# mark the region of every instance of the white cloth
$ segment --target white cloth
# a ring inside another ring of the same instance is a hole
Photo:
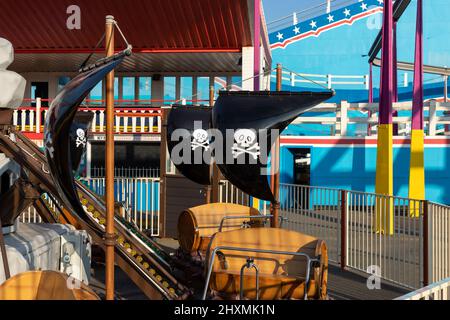
[[[7,108],[14,109],[20,106],[23,100],[24,95],[26,86],[26,80],[20,75],[12,71],[5,70],[13,62],[14,56],[13,48],[11,43],[7,40],[3,38],[0,38],[0,108]]]

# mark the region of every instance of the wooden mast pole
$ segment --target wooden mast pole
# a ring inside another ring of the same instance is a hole
[[[111,71],[106,77],[106,176],[106,221],[105,244],[106,263],[105,268],[105,278],[106,300],[114,300],[114,248],[115,244],[114,221],[114,71]],[[105,40],[106,56],[109,57],[114,54],[114,17],[109,15],[106,18],[106,27]]]
[[[280,141],[280,137],[278,136],[275,142],[272,154],[271,169],[271,176],[272,174],[271,184],[272,190],[275,200],[271,205],[271,216],[272,214],[271,222],[271,226],[275,228],[279,227],[279,211],[280,207],[279,198],[279,182],[280,178],[279,171],[279,163]],[[276,91],[282,91],[282,68],[281,64],[277,64],[276,73]]]
[[[214,173],[214,163],[211,163],[210,166],[210,184],[208,185],[206,187],[206,203],[208,204],[213,202],[213,190],[212,192],[213,187],[211,184],[212,184]],[[209,91],[209,106],[212,107],[213,107],[214,103],[214,86],[210,86]]]

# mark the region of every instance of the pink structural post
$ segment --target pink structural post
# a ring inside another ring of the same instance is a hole
[[[423,64],[423,34],[422,11],[422,0],[418,0],[417,17],[416,27],[415,46],[414,74],[413,91],[412,121],[412,130],[423,130]]]
[[[369,81],[368,88],[369,86],[368,99],[368,103],[372,104],[373,102],[373,64],[371,61],[369,64]],[[370,123],[368,123],[367,128],[367,135],[370,136],[372,128]],[[370,120],[372,113],[371,109],[369,108],[367,112],[368,112],[368,119]]]
[[[409,182],[409,197],[414,199],[425,200],[425,180],[424,157],[424,138],[423,99],[424,99],[423,92],[423,5],[422,0],[417,0],[417,16],[415,42],[414,69],[413,96],[411,134],[410,167]],[[409,211],[411,216],[416,217],[420,217],[420,208],[413,208]]]
[[[261,55],[261,51],[260,47],[261,41],[260,34],[261,36],[261,0],[254,0],[254,42],[253,40],[254,46],[254,87],[254,91],[260,91],[260,75]]]
[[[398,83],[397,62],[397,24],[394,20],[393,27],[393,91],[392,96],[393,102],[398,102]],[[398,136],[398,124],[396,123],[394,124],[393,125],[393,134],[394,136]],[[394,118],[398,115],[398,111],[393,109],[393,113],[392,114]]]
[[[382,54],[379,109],[379,118],[377,146],[376,180],[375,185],[376,193],[385,195],[392,196],[393,192],[393,138],[392,115],[393,93],[394,66],[393,63],[393,9],[392,0],[384,1],[382,48]],[[385,234],[393,234],[393,206],[390,200],[385,203],[377,203],[376,214],[376,231]]]

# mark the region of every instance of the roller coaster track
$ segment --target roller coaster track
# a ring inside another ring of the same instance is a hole
[[[3,127],[0,136],[0,151],[19,164],[26,172],[30,180],[41,195],[45,193],[56,203],[61,204],[56,213],[42,197],[35,203],[35,207],[46,223],[68,223],[88,231],[94,242],[104,249],[103,239],[98,235],[104,233],[105,215],[105,204],[103,200],[81,183],[77,181],[78,193],[83,207],[99,230],[94,230],[87,222],[70,213],[64,206],[64,201],[60,196],[49,173],[46,159],[42,151],[30,140],[21,133],[9,127]],[[116,263],[145,294],[151,299],[160,299],[175,300],[186,299],[191,295],[191,291],[174,277],[170,258],[157,243],[138,230],[138,228],[120,215],[120,208],[116,207],[115,224],[117,239],[115,253]]]

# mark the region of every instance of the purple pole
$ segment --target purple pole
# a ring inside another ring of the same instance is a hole
[[[373,103],[373,64],[372,61],[369,65],[369,86],[368,101],[369,103]],[[372,128],[370,122],[367,127],[367,135],[370,136]],[[368,113],[368,117],[370,120],[372,113],[372,112],[369,108]]]
[[[398,102],[398,84],[397,63],[397,24],[398,23],[394,22],[393,27],[393,91],[392,96],[393,102]],[[398,124],[394,124],[393,127],[393,134],[394,136],[398,136]],[[392,114],[394,118],[398,115],[398,111],[394,110],[393,110]]]
[[[261,38],[260,40],[261,32],[261,0],[255,0],[254,3],[254,80],[254,91],[260,91],[260,73],[261,55],[260,48]]]
[[[415,40],[416,44],[415,49],[414,77],[413,90],[412,122],[412,130],[423,130],[423,25],[422,0],[418,0],[417,8],[417,12],[416,33]]]
[[[384,2],[383,28],[382,45],[382,58],[380,91],[379,114],[379,124],[392,124],[392,113],[393,91],[393,63],[392,59],[393,49],[393,36],[392,32],[393,28],[393,14],[392,1],[389,0]]]

